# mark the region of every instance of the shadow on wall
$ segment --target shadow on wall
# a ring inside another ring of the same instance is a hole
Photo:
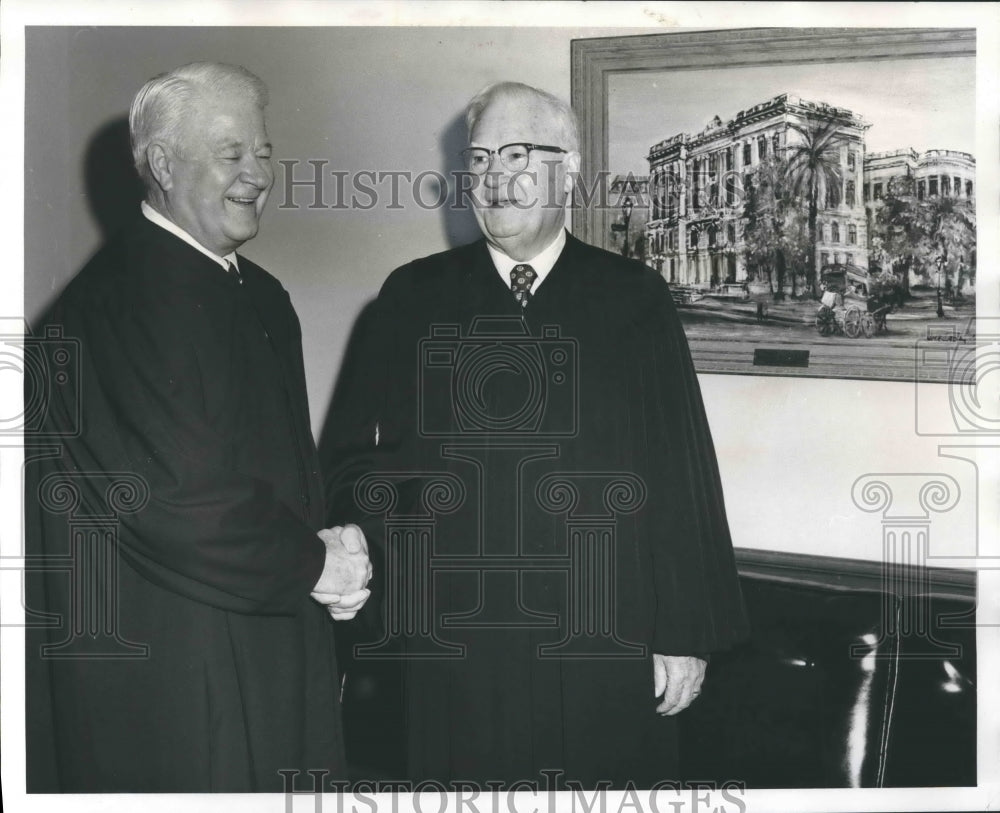
[[[100,230],[105,242],[138,214],[140,204],[144,197],[144,191],[132,160],[127,117],[118,117],[107,123],[99,129],[88,145],[84,161],[84,177],[86,193],[91,214]]]
[[[475,217],[471,194],[460,190],[460,179],[465,170],[459,154],[468,144],[464,112],[451,120],[441,133],[440,144],[442,155],[441,165],[445,168],[449,182],[448,203],[441,209],[443,220],[444,234],[448,248],[453,248],[478,240],[482,235]]]
[[[373,299],[362,308],[352,328],[320,435],[319,444],[320,457],[325,469],[339,465],[346,444],[353,452],[367,444],[375,416],[371,400],[358,397],[358,390],[371,385],[372,371],[363,368],[361,360],[380,340]],[[459,152],[467,146],[467,133],[463,113],[454,117],[442,131],[439,142],[441,159],[439,164],[446,176],[448,187],[443,189],[438,181],[424,191],[426,202],[447,197],[446,203],[439,207],[447,248],[454,248],[480,239],[482,235],[474,214],[471,194],[457,189],[464,170]],[[351,404],[372,407],[372,414],[350,414]],[[412,260],[420,255],[415,252]]]
[[[375,414],[379,388],[372,381],[373,371],[363,368],[366,357],[378,344],[376,301],[371,299],[362,309],[353,326],[343,357],[318,444],[320,459],[325,472],[340,464],[340,459],[348,454],[366,450],[373,444]],[[370,389],[373,394],[371,399],[358,397],[358,392]],[[371,415],[357,412],[358,406],[371,407]]]
[[[366,608],[348,628],[338,628],[338,662],[346,676],[342,708],[351,778],[396,778],[405,775],[405,733],[401,728],[403,719],[401,662],[396,660],[374,661],[354,658],[354,646],[379,640],[379,613],[385,597],[380,585],[375,587]],[[376,409],[382,396],[372,371],[362,361],[380,345],[385,324],[379,322],[374,300],[363,308],[355,323],[343,359],[318,444],[321,467],[325,474],[328,509],[327,526],[358,520],[352,489],[358,472],[352,470],[352,460],[370,457]],[[426,186],[425,201],[447,199],[439,209],[447,249],[477,241],[482,235],[474,214],[468,183],[460,184],[464,169],[459,152],[468,145],[464,113],[454,117],[440,133],[440,163],[448,184],[444,190],[438,181]],[[378,544],[372,544],[371,551],[376,572],[385,572],[385,562]]]
[[[118,231],[130,223],[139,213],[140,204],[145,196],[142,184],[133,166],[127,117],[119,116],[102,125],[88,142],[83,158],[82,169],[85,193],[90,214],[100,233],[101,243],[98,250]],[[41,322],[66,285],[81,270],[82,266],[44,300],[38,302],[34,314],[25,314],[33,322]]]

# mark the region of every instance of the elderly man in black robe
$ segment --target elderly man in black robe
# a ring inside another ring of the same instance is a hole
[[[384,633],[356,650],[356,658],[402,657],[409,778],[492,787],[577,783],[589,787],[648,787],[677,777],[676,715],[698,697],[710,651],[727,648],[747,632],[716,459],[689,350],[664,279],[642,264],[584,244],[566,233],[563,222],[579,162],[577,123],[569,107],[546,92],[505,82],[482,91],[467,107],[469,146],[463,153],[473,186],[471,195],[484,240],[401,266],[387,279],[346,366],[330,449],[342,459],[341,474],[331,479],[329,497],[378,537],[384,557]]]
[[[26,509],[29,560],[45,572],[28,574],[27,790],[38,792],[276,791],[319,784],[346,776],[332,618],[349,620],[367,599],[370,571],[365,540],[357,527],[323,529],[324,501],[308,413],[299,324],[287,294],[276,279],[235,251],[254,236],[274,178],[264,116],[268,93],[261,80],[241,67],[196,62],[152,79],[138,92],[129,115],[133,154],[148,195],[132,226],[110,241],[67,287],[38,331],[55,349],[44,427],[28,435]]]

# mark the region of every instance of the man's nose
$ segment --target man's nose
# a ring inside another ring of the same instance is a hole
[[[273,171],[270,158],[265,158],[252,154],[244,160],[240,179],[247,183],[263,189],[269,187],[273,180]]]
[[[490,154],[488,167],[484,175],[484,181],[487,187],[492,188],[500,187],[503,177],[509,173],[500,158],[498,153],[494,152]]]

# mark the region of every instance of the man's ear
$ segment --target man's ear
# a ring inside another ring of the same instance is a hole
[[[573,151],[564,156],[564,164],[566,172],[564,183],[565,185],[564,190],[567,195],[572,194],[576,179],[578,176],[580,168],[580,153]]]
[[[167,191],[173,188],[172,172],[174,167],[174,162],[166,147],[157,141],[147,146],[146,155],[147,162],[151,174],[162,191]]]

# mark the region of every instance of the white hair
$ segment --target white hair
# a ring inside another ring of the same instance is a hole
[[[563,131],[564,147],[570,151],[579,151],[579,126],[576,115],[570,106],[555,95],[522,83],[512,82],[499,82],[488,86],[475,95],[467,105],[465,117],[468,130],[470,136],[483,112],[493,101],[500,99],[515,99],[540,101],[552,110],[555,118]]]
[[[210,62],[198,62],[185,65],[148,80],[134,97],[129,114],[130,141],[135,166],[147,190],[152,191],[157,186],[148,165],[147,148],[155,141],[162,141],[177,149],[184,118],[190,110],[190,102],[199,94],[221,93],[247,97],[262,111],[268,103],[268,89],[261,79],[241,66]]]

